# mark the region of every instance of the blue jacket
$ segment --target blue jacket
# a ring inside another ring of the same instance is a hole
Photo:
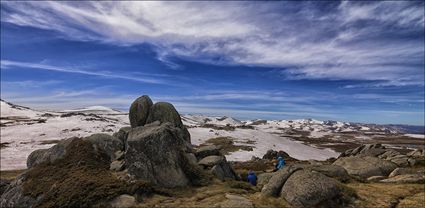
[[[278,170],[285,166],[286,163],[284,159],[282,158],[284,157],[278,157],[278,163],[276,167],[277,170],[278,168]]]
[[[248,175],[247,179],[250,184],[254,186],[258,185],[257,184],[257,177],[255,173],[254,172],[250,172]]]

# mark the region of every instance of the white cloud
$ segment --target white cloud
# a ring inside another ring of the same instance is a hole
[[[290,68],[289,74],[296,74],[298,79],[337,79],[384,80],[401,85],[423,82],[423,58],[424,52],[423,39],[418,38],[411,40],[395,38],[391,36],[403,36],[404,31],[416,31],[423,35],[424,23],[423,4],[416,4],[409,2],[378,2],[360,3],[343,1],[339,6],[333,7],[331,11],[323,12],[314,3],[282,2],[243,3],[239,2],[133,2],[1,2],[7,8],[2,11],[2,21],[25,26],[29,26],[58,31],[70,38],[82,40],[97,40],[111,43],[128,45],[147,42],[156,46],[158,51],[158,59],[173,68],[179,68],[166,58],[172,56],[199,61],[212,62],[216,64],[239,64]],[[405,67],[411,63],[420,64],[415,67]],[[361,21],[376,21],[362,24]],[[155,80],[144,80],[150,82]]]

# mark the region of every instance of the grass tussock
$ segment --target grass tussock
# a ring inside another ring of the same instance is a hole
[[[76,138],[67,148],[67,153],[64,158],[54,162],[53,164],[41,164],[29,170],[26,174],[26,179],[23,184],[23,193],[34,198],[42,196],[36,207],[83,207],[102,206],[102,204],[121,194],[147,194],[153,192],[153,188],[148,183],[140,182],[130,183],[122,181],[115,177],[109,170],[110,159],[104,152],[95,151],[91,143]]]

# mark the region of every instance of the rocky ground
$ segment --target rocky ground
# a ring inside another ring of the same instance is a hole
[[[154,103],[145,95],[132,102],[129,115],[130,126],[123,127],[109,134],[100,133],[58,140],[49,149],[39,149],[32,152],[26,160],[27,170],[2,171],[0,183],[0,207],[7,207],[173,207],[423,207],[425,200],[425,151],[421,149],[395,148],[387,145],[366,143],[355,145],[334,157],[318,160],[307,159],[300,161],[301,155],[293,153],[294,148],[304,154],[320,155],[317,151],[308,149],[314,147],[303,144],[295,145],[288,140],[276,140],[290,145],[292,151],[287,151],[277,144],[265,151],[266,146],[256,137],[247,136],[257,128],[266,128],[256,134],[266,135],[267,131],[275,131],[280,129],[262,126],[268,122],[246,123],[241,124],[229,118],[218,118],[209,121],[215,126],[194,125],[197,118],[183,119],[170,103],[162,102]],[[216,136],[200,141],[193,138],[191,129],[208,129],[208,133]],[[258,177],[258,186],[253,186],[245,181],[248,171],[254,171]],[[277,172],[272,172],[278,156],[284,157],[287,162],[286,166]],[[256,152],[247,160],[228,160],[242,154],[246,158],[246,152]],[[220,122],[234,122],[234,126],[226,125],[221,127]],[[237,136],[227,134],[238,130]],[[272,140],[280,138],[273,133]]]

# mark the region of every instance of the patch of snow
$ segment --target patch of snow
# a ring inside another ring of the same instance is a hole
[[[406,136],[414,138],[425,139],[425,135],[423,134],[403,134]]]

